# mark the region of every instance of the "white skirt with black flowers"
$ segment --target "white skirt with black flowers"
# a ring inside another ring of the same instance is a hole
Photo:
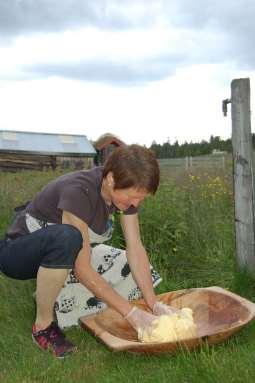
[[[133,278],[127,260],[125,250],[121,250],[104,244],[101,244],[94,247],[91,254],[91,263],[93,268],[124,298],[131,300],[141,298],[142,295]],[[77,325],[80,317],[94,314],[104,309],[108,306],[98,299],[74,277],[74,271],[70,271],[63,287],[59,294],[55,304],[55,310],[56,318],[60,327],[64,328]],[[151,274],[154,287],[158,285],[162,280],[159,274],[151,267]]]

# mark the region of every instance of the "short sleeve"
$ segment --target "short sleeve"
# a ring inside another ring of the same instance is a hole
[[[129,215],[136,214],[138,212],[138,208],[134,207],[135,206],[130,206],[128,209],[123,212],[125,215]]]
[[[90,200],[89,199],[88,195],[85,191],[78,187],[67,187],[61,191],[57,208],[63,211],[67,211],[76,216],[89,225],[93,212],[93,208]]]

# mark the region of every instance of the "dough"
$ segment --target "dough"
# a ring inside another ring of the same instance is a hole
[[[148,329],[138,329],[138,339],[142,342],[155,342],[159,343],[164,342],[173,342],[191,338],[196,336],[197,332],[196,324],[194,323],[192,310],[189,308],[182,308],[179,312],[174,314],[168,315],[162,315],[157,319],[152,322],[152,326]]]

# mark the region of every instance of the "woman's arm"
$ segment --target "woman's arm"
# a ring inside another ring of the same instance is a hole
[[[113,308],[121,314],[121,315],[125,316],[131,311],[132,307],[128,301],[120,296],[92,267],[90,261],[90,251],[91,253],[88,231],[88,227],[86,223],[74,215],[66,211],[63,211],[62,218],[62,223],[71,225],[77,228],[81,232],[83,239],[83,246],[79,253],[75,263],[75,273],[80,282],[87,288],[99,299],[105,302],[109,306]]]
[[[138,214],[126,215],[123,214],[121,217],[121,222],[122,228],[126,243],[126,247],[127,257],[132,274],[138,286],[142,292],[144,298],[148,306],[152,309],[156,301],[156,297],[154,292],[149,262],[147,254],[145,249],[141,241],[139,227]]]

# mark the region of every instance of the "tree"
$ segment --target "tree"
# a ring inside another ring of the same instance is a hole
[[[192,156],[207,155],[212,153],[213,149],[216,149],[221,151],[232,152],[232,143],[231,139],[222,140],[219,136],[215,136],[211,135],[209,141],[203,140],[201,142],[189,143],[185,141],[183,144],[179,144],[178,139],[171,145],[169,138],[165,143],[161,144],[157,144],[154,139],[150,147],[155,153],[157,158],[172,158]],[[253,147],[255,147],[255,134],[252,134]]]

